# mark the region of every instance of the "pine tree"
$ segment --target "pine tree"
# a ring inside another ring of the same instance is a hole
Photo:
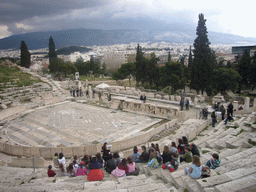
[[[21,45],[20,49],[21,53],[21,66],[27,68],[29,68],[31,64],[31,55],[29,51],[28,50],[26,43],[23,41],[21,41]]]
[[[49,64],[50,62],[49,68],[51,72],[57,72],[58,68],[57,62],[56,61],[57,55],[55,49],[55,44],[53,39],[51,35],[49,41]]]
[[[197,28],[196,32],[197,36],[195,40],[194,41],[194,48],[193,52],[194,54],[194,58],[193,63],[191,67],[191,81],[190,86],[198,92],[199,93],[200,89],[203,95],[203,91],[207,91],[207,95],[209,90],[211,90],[212,80],[211,81],[213,71],[213,67],[216,62],[215,59],[214,52],[211,50],[210,45],[207,34],[206,21],[203,14],[199,14],[199,19]]]

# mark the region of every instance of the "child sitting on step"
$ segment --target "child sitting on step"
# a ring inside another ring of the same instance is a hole
[[[212,153],[212,158],[207,161],[206,166],[210,168],[211,169],[215,169],[220,166],[220,164],[219,155],[215,153],[213,155]]]
[[[166,162],[162,167],[164,169],[169,169],[170,172],[172,172],[178,169],[179,164],[178,159],[178,155],[175,153],[171,153],[171,160],[170,162]]]
[[[196,155],[195,154],[192,158],[192,163],[190,167],[185,167],[185,175],[189,175],[192,178],[196,179],[201,177],[202,173],[202,168],[200,160],[200,157]]]
[[[52,166],[50,164],[48,167],[48,173],[47,171],[48,177],[53,177],[57,174],[52,170]]]

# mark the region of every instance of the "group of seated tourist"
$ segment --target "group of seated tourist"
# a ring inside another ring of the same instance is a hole
[[[169,169],[170,173],[178,169],[180,163],[184,162],[189,163],[193,162],[190,167],[185,168],[185,174],[189,175],[193,178],[197,178],[201,177],[202,173],[202,166],[200,160],[200,153],[197,147],[194,143],[188,143],[188,139],[184,136],[178,140],[178,147],[175,142],[172,142],[170,147],[167,145],[164,146],[162,153],[160,152],[158,144],[151,143],[151,146],[147,149],[145,145],[141,146],[141,151],[135,146],[134,146],[132,155],[127,158],[123,158],[121,159],[118,152],[111,153],[107,147],[107,143],[104,144],[101,151],[103,155],[101,157],[101,153],[97,153],[95,156],[91,156],[85,155],[80,159],[76,156],[73,157],[72,161],[66,166],[66,159],[62,153],[55,153],[53,159],[53,163],[55,171],[51,165],[48,166],[48,177],[60,176],[58,177],[65,176],[74,177],[87,175],[87,181],[96,181],[104,179],[104,174],[103,170],[117,178],[128,175],[139,175],[139,169],[134,163],[147,163],[149,168],[158,168],[162,164],[162,169]],[[212,158],[207,161],[206,166],[211,169],[214,169],[220,166],[219,154],[212,154]]]

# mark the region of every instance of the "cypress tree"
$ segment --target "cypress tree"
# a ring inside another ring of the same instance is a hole
[[[21,41],[21,45],[20,49],[21,53],[21,66],[27,68],[29,68],[31,64],[31,55],[29,51],[28,50],[26,43],[23,41]]]
[[[193,63],[191,67],[191,81],[190,86],[198,92],[199,93],[200,89],[203,95],[203,91],[210,91],[212,82],[211,80],[213,71],[213,67],[215,62],[214,52],[212,51],[210,47],[210,43],[208,39],[207,32],[206,24],[206,19],[204,19],[203,13],[199,14],[199,19],[197,28],[196,33],[197,37],[194,41],[194,48],[193,52],[194,54],[194,58]]]
[[[190,48],[189,52],[188,65],[189,69],[192,65],[193,60],[192,56],[191,45]]]
[[[135,61],[136,65],[136,85],[138,86],[140,82],[143,84],[145,79],[145,59],[143,55],[142,49],[138,43],[136,50],[137,48],[136,57],[136,63]]]
[[[168,54],[168,58],[167,62],[170,63],[171,61],[171,55],[169,50]]]
[[[51,35],[49,41],[49,54],[48,52],[49,58],[49,64],[50,62],[49,68],[51,72],[57,72],[58,68],[56,60],[57,56],[55,49],[55,44],[53,39]]]

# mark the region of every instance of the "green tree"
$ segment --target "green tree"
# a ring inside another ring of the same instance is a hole
[[[21,56],[21,64],[20,64],[22,67],[29,68],[31,64],[31,55],[29,51],[28,50],[26,43],[23,41],[21,41],[21,46],[20,48],[21,54],[20,58]]]
[[[49,66],[50,72],[54,72],[53,73],[57,72],[58,68],[57,62],[58,64],[59,62],[59,61],[55,59],[57,59],[57,55],[55,51],[55,44],[53,39],[51,35],[50,37],[49,42],[49,51],[48,56],[49,54],[49,64],[50,64]]]
[[[193,61],[192,53],[191,46],[190,47],[188,61],[188,68],[191,68]]]
[[[83,58],[80,56],[81,57],[77,58],[75,63],[74,64],[74,65],[77,69],[80,75],[87,75],[88,71],[86,63],[85,63]]]
[[[243,85],[247,87],[250,83],[250,78],[251,66],[251,62],[252,60],[248,51],[246,50],[243,54],[241,58],[239,59],[238,64],[238,71],[242,78],[241,82],[240,83],[240,91]]]
[[[214,61],[215,58],[214,53],[211,49],[209,45],[210,45],[207,34],[206,21],[203,14],[199,14],[199,19],[197,28],[196,32],[197,36],[195,40],[194,41],[194,48],[193,52],[194,54],[194,58],[193,63],[191,67],[191,80],[190,87],[194,89],[198,92],[201,90],[202,93],[211,89],[213,68],[216,61]]]
[[[146,79],[145,79],[148,84],[149,84],[149,88],[152,88],[152,86],[154,83],[155,85],[157,81],[159,76],[158,73],[157,61],[159,61],[159,58],[156,57],[155,53],[153,53],[150,55],[150,59],[145,59],[145,73]]]
[[[136,69],[136,74],[135,72],[136,80],[136,86],[138,86],[140,82],[143,84],[145,80],[145,59],[143,55],[142,49],[138,43],[136,50],[137,50],[136,53],[136,63],[135,61]]]
[[[249,77],[250,81],[250,85],[252,86],[252,91],[253,91],[256,85],[256,52],[254,52],[254,54],[252,58],[251,67],[249,68],[251,68]]]
[[[89,71],[93,71],[93,74],[100,74],[101,72],[101,67],[98,61],[94,61],[96,60],[94,58],[92,54],[89,62],[87,62],[89,70],[88,69],[88,73]]]
[[[118,70],[118,71],[114,73],[112,78],[115,80],[123,79],[128,78],[129,80],[129,85],[131,85],[131,78],[134,76],[135,72],[135,67],[136,69],[135,63],[124,63],[126,64],[122,64],[121,66]]]
[[[171,61],[171,54],[169,50],[168,54],[168,58],[167,62],[170,63]]]
[[[59,61],[59,65],[58,63],[59,68],[58,70],[59,72],[63,72],[65,76],[66,78],[68,74],[76,74],[74,73],[78,71],[77,69],[70,61],[64,62],[64,60],[58,58],[57,60]]]
[[[174,62],[170,62],[172,63],[166,63],[166,65],[162,67],[160,67],[160,74],[161,78],[160,79],[160,83],[163,88],[166,87],[171,86],[171,92],[174,93],[177,89],[181,89],[184,88],[185,84],[184,71],[184,65],[183,67],[180,63]]]
[[[219,68],[214,70],[213,73],[213,88],[216,92],[215,91],[216,95],[219,91],[223,95],[226,91],[231,90],[234,92],[239,88],[239,82],[240,82],[242,78],[239,74],[238,72],[231,68],[227,69],[223,67],[224,68]]]

